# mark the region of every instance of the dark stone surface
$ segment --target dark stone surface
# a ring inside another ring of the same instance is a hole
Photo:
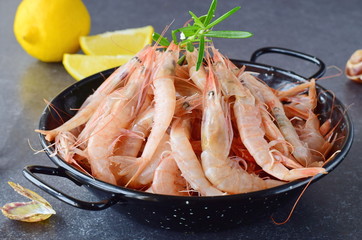
[[[321,85],[334,92],[339,99],[349,108],[349,112],[355,125],[355,139],[351,150],[344,162],[328,176],[311,186],[303,196],[289,222],[280,226],[275,225],[269,218],[253,224],[241,226],[228,231],[201,233],[181,233],[151,228],[132,221],[113,208],[96,212],[76,209],[51,197],[27,181],[21,173],[23,167],[32,164],[53,166],[44,153],[35,154],[31,148],[40,149],[37,135],[32,131],[37,127],[39,117],[45,105],[43,99],[49,100],[66,87],[74,82],[60,63],[48,64],[40,62],[26,54],[17,43],[12,31],[14,15],[20,0],[1,0],[0,5],[0,138],[0,205],[13,201],[24,201],[22,197],[14,192],[6,182],[13,181],[39,193],[49,201],[58,213],[44,222],[33,224],[12,221],[0,215],[0,239],[206,239],[359,239],[362,234],[362,224],[360,217],[362,210],[362,166],[360,162],[362,154],[360,132],[362,115],[359,104],[362,100],[362,85],[349,81],[344,75],[318,81]],[[222,13],[240,4],[243,8],[219,28],[234,30],[247,30],[255,33],[253,38],[242,40],[217,40],[214,45],[230,58],[247,60],[255,49],[267,46],[275,46],[289,48],[316,56],[321,59],[329,66],[336,66],[343,70],[347,60],[356,49],[361,49],[362,25],[362,6],[360,0],[322,0],[314,1],[278,0],[240,1],[220,0],[218,13]],[[188,18],[187,10],[193,10],[197,15],[206,12],[210,1],[185,0],[181,1],[152,0],[117,1],[113,0],[98,1],[84,0],[92,17],[92,34],[152,24],[159,33],[174,19],[173,28],[181,26]],[[260,61],[294,71],[308,77],[316,70],[314,66],[291,58],[276,55],[261,57]],[[95,200],[93,194],[86,189],[76,186],[69,181],[53,177],[46,177],[47,181],[52,182],[67,193],[80,199]],[[273,215],[278,222],[284,220],[292,206],[285,206]],[[332,68],[327,71],[326,76],[330,76],[338,72]]]

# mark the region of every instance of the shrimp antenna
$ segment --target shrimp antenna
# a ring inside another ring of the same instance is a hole
[[[53,104],[47,100],[45,99],[43,99],[46,104],[47,104],[47,109],[48,107],[49,111],[53,118],[55,120],[59,123],[63,124],[64,122],[64,121],[61,116],[59,112],[61,112],[69,116],[70,118],[71,116],[71,115],[62,110],[58,108]],[[53,110],[55,113],[58,117],[57,117],[53,115]],[[60,121],[58,119],[59,117]]]
[[[325,76],[317,79],[319,80],[328,79],[341,76],[343,73],[343,71],[338,67],[334,65],[330,65],[332,66],[328,66],[327,69],[327,70],[330,69],[336,69],[338,72],[337,73],[332,75],[326,76]]]
[[[331,119],[333,111],[333,109],[335,105],[335,101],[336,97],[334,92],[330,90],[324,90],[326,91],[321,91],[318,95],[317,100],[318,98],[318,102],[319,102],[321,98],[320,96],[324,93],[330,93],[332,95],[332,99],[331,110],[329,113],[330,116],[328,117]]]
[[[292,214],[293,214],[295,209],[301,198],[304,194],[306,190],[312,182],[316,175],[314,175],[308,182],[306,186],[304,187],[302,191],[298,197],[291,210],[288,216],[285,220],[281,222],[277,222],[272,215],[271,218],[274,224],[278,225],[282,225],[288,222],[291,218]]]
[[[343,118],[340,118],[333,128],[328,131],[325,135],[324,138],[325,138],[329,139],[334,132],[334,131],[338,126],[341,123],[342,119]],[[348,106],[347,106],[345,110],[342,112],[341,112],[344,116],[346,112],[351,108],[352,104]],[[339,109],[338,107],[337,109],[341,111],[340,107]],[[331,119],[331,118],[332,117],[328,118]]]
[[[173,23],[174,23],[175,19],[173,19],[170,24],[166,25],[165,27],[158,38],[157,39],[154,45],[155,46],[159,46],[159,45],[163,38],[165,34],[169,29]]]

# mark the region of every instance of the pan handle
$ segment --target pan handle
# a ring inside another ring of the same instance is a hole
[[[307,79],[311,79],[313,78],[317,79],[324,75],[326,68],[324,62],[318,58],[304,53],[288,49],[276,47],[264,47],[266,48],[261,48],[255,51],[251,56],[250,61],[252,62],[256,62],[256,59],[260,56],[267,53],[277,53],[291,56],[305,60],[311,62],[319,66],[319,70]]]
[[[33,165],[31,166],[27,166],[23,169],[23,173],[24,177],[44,191],[56,198],[74,207],[89,210],[102,210],[107,208],[115,204],[120,201],[120,194],[114,194],[111,198],[97,202],[93,202],[83,201],[70,196],[60,191],[54,187],[46,183],[37,176],[36,177],[35,173],[40,174],[50,175],[67,178],[79,186],[83,185],[75,179],[69,174],[64,169],[44,166],[37,166]]]

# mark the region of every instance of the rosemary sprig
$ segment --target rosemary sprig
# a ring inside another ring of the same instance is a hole
[[[206,15],[198,17],[191,11],[188,11],[193,20],[193,24],[188,24],[188,26],[176,29],[171,32],[172,40],[181,47],[191,52],[194,50],[194,44],[198,42],[199,53],[196,68],[197,71],[200,67],[204,57],[205,42],[211,42],[210,38],[247,38],[252,36],[253,34],[249,32],[243,31],[213,31],[212,28],[229,17],[240,9],[240,7],[236,7],[232,9],[213,21],[211,20],[215,17],[214,15],[217,5],[217,0],[213,0]],[[170,42],[168,39],[155,32],[153,35],[153,40],[157,42],[163,46],[169,46]],[[178,39],[176,34],[180,33],[180,42]]]

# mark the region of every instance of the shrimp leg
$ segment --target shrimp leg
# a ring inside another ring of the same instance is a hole
[[[161,160],[160,165],[156,168],[152,184],[148,191],[154,193],[170,195],[183,196],[187,196],[188,194],[186,186],[186,182],[181,175],[181,173],[174,159],[170,156]]]
[[[131,131],[141,136],[139,137],[131,137],[133,136],[128,137],[122,141],[116,149],[114,153],[115,155],[126,156],[137,157],[138,154],[140,150],[145,137],[148,136],[152,123],[154,113],[154,109],[152,107],[147,109],[143,112],[135,119],[134,123],[130,129],[130,131]]]
[[[110,168],[117,180],[117,183],[121,185],[126,185],[133,188],[140,188],[151,184],[156,169],[162,159],[170,154],[171,150],[169,142],[169,136],[166,132],[160,141],[156,150],[149,162],[147,168],[144,169],[137,178],[134,178],[133,181],[130,181],[134,176],[142,163],[143,163],[141,158],[132,157],[124,156],[113,156],[109,157],[110,163]]]

